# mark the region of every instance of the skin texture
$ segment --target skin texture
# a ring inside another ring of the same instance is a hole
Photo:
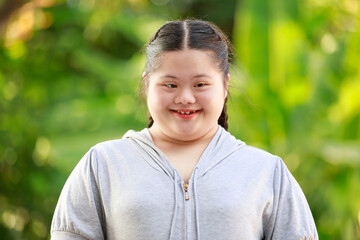
[[[227,93],[227,88],[229,80],[229,76],[224,76],[224,73],[219,69],[210,53],[212,52],[197,50],[188,50],[174,51],[168,52],[163,54],[159,67],[148,76],[144,76],[147,82],[147,92],[146,90],[147,102],[149,111],[154,120],[153,126],[149,129],[155,144],[166,154],[169,159],[178,170],[185,180],[189,178],[192,171],[204,150],[218,129],[218,125],[217,121],[221,113]],[[191,112],[187,116],[178,112]]]

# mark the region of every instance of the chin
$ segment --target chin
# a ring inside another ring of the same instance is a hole
[[[173,131],[178,139],[181,140],[186,141],[190,141],[196,139],[200,137],[204,134],[202,129],[201,129],[194,127],[180,127],[176,128],[172,128],[174,129]]]
[[[176,138],[178,141],[189,142],[193,141],[199,138],[200,137],[196,135],[198,134],[180,134],[175,136],[177,137]]]
[[[184,125],[178,125],[173,127],[172,129],[176,130],[175,131],[185,135],[190,135],[194,133],[199,131],[199,128],[197,127],[193,124],[186,124]]]

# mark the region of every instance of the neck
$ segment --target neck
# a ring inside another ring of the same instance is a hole
[[[154,124],[149,130],[150,133],[153,141],[155,145],[161,148],[161,146],[183,146],[183,147],[196,145],[200,144],[201,145],[203,144],[207,145],[212,139],[216,133],[218,129],[218,128],[217,124],[216,127],[212,128],[208,131],[202,135],[196,137],[186,136],[182,138],[177,136],[173,137],[168,135],[160,129]]]

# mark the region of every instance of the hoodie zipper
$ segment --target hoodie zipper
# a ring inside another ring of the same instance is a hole
[[[186,202],[187,201],[189,200],[188,187],[188,183],[184,183],[185,198]]]

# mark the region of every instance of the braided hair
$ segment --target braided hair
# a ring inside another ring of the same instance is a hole
[[[145,72],[145,76],[148,76],[152,71],[156,70],[159,64],[158,58],[163,52],[176,51],[187,49],[204,50],[208,51],[209,50],[213,52],[213,56],[224,76],[224,85],[226,77],[229,73],[230,64],[229,62],[231,54],[231,45],[225,34],[215,25],[207,21],[197,20],[188,20],[181,21],[172,21],[165,24],[157,31],[146,46],[147,59]],[[223,108],[217,123],[227,130],[228,129],[227,100],[227,96],[225,99]],[[154,122],[153,118],[149,115],[149,120],[148,127],[150,128]],[[147,88],[147,83],[145,82],[142,87],[143,91]]]

